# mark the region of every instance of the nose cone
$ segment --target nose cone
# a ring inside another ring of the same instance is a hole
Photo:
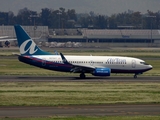
[[[148,65],[148,70],[150,70],[154,67],[152,65]]]

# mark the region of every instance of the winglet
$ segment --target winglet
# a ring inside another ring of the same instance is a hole
[[[67,60],[61,52],[60,55],[62,59],[64,64],[70,64],[71,65]]]

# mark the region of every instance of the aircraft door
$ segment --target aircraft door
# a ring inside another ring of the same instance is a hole
[[[136,68],[136,60],[132,60],[132,68]]]
[[[94,61],[92,59],[90,62],[91,67],[92,66],[94,65]]]

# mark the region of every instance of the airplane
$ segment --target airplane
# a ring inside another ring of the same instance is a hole
[[[10,36],[0,36],[0,42],[5,42],[4,43],[6,48],[7,47],[10,47],[10,42],[12,41],[16,41],[18,40]],[[36,40],[42,38],[42,33],[41,36],[37,38],[33,38],[31,39]],[[0,46],[3,47],[2,43],[1,44]]]
[[[6,47],[10,47],[10,41],[16,41],[18,39],[10,38],[10,36],[0,36],[0,42],[4,42],[5,46]],[[3,47],[3,46],[2,45],[2,47]]]
[[[37,46],[33,40],[27,33],[23,28],[23,27],[19,25],[15,25],[14,27],[15,29],[16,35],[18,42],[20,53],[18,56],[19,61],[38,67],[50,70],[63,72],[80,73],[80,78],[84,79],[86,77],[85,73],[90,73],[95,76],[110,76],[112,72],[113,73],[130,73],[134,74],[134,78],[137,78],[137,75],[141,74],[152,69],[152,66],[148,64],[144,61],[140,59],[131,57],[111,56],[84,56],[68,55],[64,55],[61,53],[57,54],[53,54],[49,52],[44,51]]]

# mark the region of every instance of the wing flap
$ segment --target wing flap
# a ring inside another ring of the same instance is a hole
[[[71,72],[76,73],[88,71],[92,71],[96,68],[92,66],[87,66],[77,65],[73,65],[73,69],[72,67]]]

